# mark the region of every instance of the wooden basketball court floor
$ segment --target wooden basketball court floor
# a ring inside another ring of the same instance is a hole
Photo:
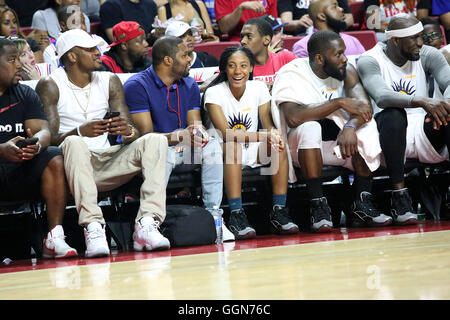
[[[318,234],[302,233],[290,236],[260,236],[253,240],[230,242],[224,244],[171,249],[167,251],[139,253],[135,252],[115,252],[108,258],[85,259],[81,256],[77,259],[59,261],[40,259],[23,260],[0,266],[0,300],[42,300],[53,299],[76,300],[126,300],[131,299],[186,300],[283,300],[320,299],[343,300],[354,299],[371,300],[450,299],[450,221],[424,221],[414,226],[355,229],[349,228],[336,229],[330,234]]]

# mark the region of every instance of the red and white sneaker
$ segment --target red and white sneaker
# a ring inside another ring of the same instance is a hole
[[[43,258],[55,258],[57,259],[64,258],[77,257],[77,251],[69,246],[65,241],[65,237],[63,229],[61,225],[58,225],[50,231],[47,236],[44,240],[43,245]]]

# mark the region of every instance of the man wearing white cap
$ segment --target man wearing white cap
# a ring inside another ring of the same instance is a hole
[[[400,224],[417,223],[417,214],[412,210],[411,201],[404,180],[405,158],[412,158],[417,159],[423,163],[438,163],[449,159],[448,152],[450,148],[450,128],[447,124],[450,119],[450,104],[443,100],[428,98],[428,87],[427,76],[432,75],[444,93],[444,98],[449,102],[450,94],[450,69],[444,57],[436,48],[424,45],[421,35],[423,28],[422,24],[416,18],[405,15],[396,15],[391,20],[385,32],[388,43],[379,43],[373,48],[362,55],[358,61],[358,72],[365,88],[371,97],[380,138],[380,143],[392,185],[391,212],[396,223]]]
[[[191,59],[191,68],[196,68],[213,67],[219,65],[219,61],[215,56],[205,52],[198,51],[194,51],[195,39],[195,35],[198,31],[195,27],[191,27],[186,23],[182,21],[175,21],[169,24],[165,32],[165,36],[174,36],[179,38],[183,40],[186,45],[188,49],[188,54]]]
[[[49,121],[53,145],[62,146],[67,180],[79,214],[79,224],[84,227],[86,246],[85,256],[89,258],[108,255],[110,253],[105,234],[105,221],[101,210],[97,203],[98,192],[113,190],[141,173],[144,179],[140,192],[140,207],[136,218],[135,231],[133,235],[135,250],[169,249],[170,245],[168,240],[159,233],[158,228],[165,218],[165,168],[167,153],[167,140],[163,135],[149,134],[141,137],[130,118],[125,101],[122,84],[117,76],[109,72],[95,72],[101,65],[99,50],[95,47],[99,44],[84,31],[78,29],[64,32],[57,40],[56,45],[58,56],[64,68],[60,68],[49,77],[42,78],[35,89],[42,101]],[[107,136],[116,137],[120,144],[111,146]]]

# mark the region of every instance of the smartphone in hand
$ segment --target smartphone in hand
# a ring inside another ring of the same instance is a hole
[[[16,142],[16,146],[19,148],[23,148],[29,145],[35,145],[38,141],[39,139],[35,137],[33,138],[28,138],[24,140],[20,140]]]
[[[105,120],[116,117],[120,115],[120,112],[108,111],[105,115],[103,119]]]

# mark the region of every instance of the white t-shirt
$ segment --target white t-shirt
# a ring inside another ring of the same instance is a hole
[[[48,8],[44,10],[39,10],[34,13],[32,19],[32,23],[31,28],[40,30],[47,31],[49,36],[57,40],[61,32],[61,28],[57,16],[56,10],[52,8]],[[83,14],[84,16],[86,27],[88,34],[90,31],[90,21],[87,15]]]
[[[230,128],[236,130],[242,130],[250,132],[257,132],[258,128],[259,110],[259,106],[260,106],[270,101],[271,97],[268,89],[265,83],[261,81],[249,80],[246,84],[245,92],[239,101],[235,98],[231,92],[227,81],[221,83],[208,89],[205,94],[205,103],[215,104],[221,106]]]
[[[257,80],[250,80],[246,82],[246,88],[242,96],[239,101],[235,98],[231,92],[227,81],[221,83],[208,89],[205,93],[205,103],[220,105],[228,123],[229,129],[239,130],[243,130],[247,132],[258,132],[259,107],[271,100],[271,96],[265,82]],[[242,165],[253,167],[261,165],[257,163],[259,142],[252,143],[241,143],[242,147]],[[218,136],[219,141],[223,142],[220,136]],[[214,128],[211,122],[210,130]]]
[[[428,88],[427,81],[424,69],[422,65],[421,59],[414,61],[408,60],[404,65],[400,67],[394,64],[386,55],[383,50],[383,45],[377,44],[376,46],[363,54],[373,57],[377,61],[380,68],[381,74],[385,82],[392,90],[406,95],[426,97],[428,96]],[[421,108],[406,108],[405,111],[409,114],[416,113],[423,114],[427,113]],[[373,99],[371,99],[374,112],[375,113],[382,111],[375,103]]]

